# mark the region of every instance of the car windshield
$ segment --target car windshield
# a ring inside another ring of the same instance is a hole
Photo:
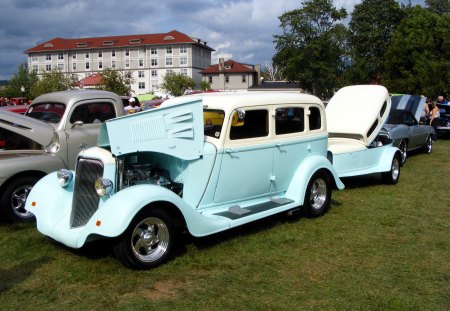
[[[64,113],[66,107],[65,104],[59,103],[39,103],[37,104],[33,104],[28,110],[25,114],[30,117],[44,121],[50,123],[58,123],[61,119]]]
[[[221,133],[222,128],[225,114],[224,111],[220,110],[208,109],[204,109],[203,111],[204,123],[204,135],[216,138],[219,138]]]
[[[386,123],[389,124],[410,124],[415,123],[411,114],[404,110],[396,109],[398,110],[392,110],[390,113]]]

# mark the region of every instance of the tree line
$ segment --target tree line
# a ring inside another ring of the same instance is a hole
[[[278,74],[277,78],[292,81],[298,81],[306,91],[325,99],[332,95],[336,89],[346,85],[359,84],[383,84],[393,93],[424,95],[435,98],[439,95],[449,96],[450,90],[450,5],[449,0],[426,0],[426,7],[399,4],[394,0],[364,0],[355,6],[349,22],[344,23],[348,15],[345,9],[334,7],[331,0],[306,0],[301,8],[286,12],[279,17],[282,34],[273,36],[277,51],[272,60],[271,71],[276,70]]]

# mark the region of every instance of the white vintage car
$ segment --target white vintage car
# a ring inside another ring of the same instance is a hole
[[[327,119],[327,125],[329,133],[328,147],[330,160],[340,177],[350,177],[377,173],[381,173],[383,181],[390,184],[396,184],[400,178],[401,155],[400,150],[392,145],[393,141],[384,135],[378,135],[389,115],[391,101],[387,88],[377,85],[356,85],[342,88],[333,96],[326,107]]]
[[[155,267],[168,260],[173,250],[178,230],[186,230],[194,236],[205,236],[245,224],[277,213],[294,211],[301,207],[307,215],[314,217],[324,214],[330,205],[333,186],[339,189],[344,187],[327,157],[328,136],[324,106],[319,99],[311,95],[288,93],[235,93],[231,92],[186,96],[168,100],[159,108],[106,121],[101,130],[97,147],[84,150],[79,154],[75,171],[63,170],[50,174],[40,180],[32,190],[25,207],[36,216],[38,231],[72,248],[80,248],[88,241],[113,237],[115,254],[124,265],[138,270]]]

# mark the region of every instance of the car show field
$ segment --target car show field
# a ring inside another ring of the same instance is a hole
[[[330,310],[444,310],[448,308],[448,292],[450,245],[448,192],[441,190],[450,173],[448,158],[450,150],[450,140],[439,140],[434,143],[432,155],[410,152],[407,165],[402,169],[402,178],[395,187],[383,184],[376,178],[361,177],[346,179],[346,190],[334,192],[330,210],[325,216],[314,219],[299,217],[274,216],[258,222],[258,226],[245,226],[206,238],[185,237],[185,246],[179,249],[176,258],[157,269],[135,272],[124,267],[101,245],[92,245],[86,249],[74,251],[52,242],[38,232],[33,224],[0,224],[0,309],[33,310],[39,309],[54,310],[68,309],[75,310],[105,309],[110,310],[152,309],[157,310],[222,310],[226,309],[293,310],[325,309]]]

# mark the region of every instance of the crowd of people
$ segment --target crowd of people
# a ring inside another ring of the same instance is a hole
[[[0,97],[0,106],[4,106],[28,104],[28,100],[25,98],[15,98],[11,99],[7,97]]]
[[[421,120],[424,122],[422,123],[428,124],[432,126],[436,129],[440,122],[441,114],[441,110],[440,105],[449,105],[448,101],[443,98],[445,97],[439,95],[436,101],[432,101],[432,100],[428,98],[425,103],[423,109]]]

